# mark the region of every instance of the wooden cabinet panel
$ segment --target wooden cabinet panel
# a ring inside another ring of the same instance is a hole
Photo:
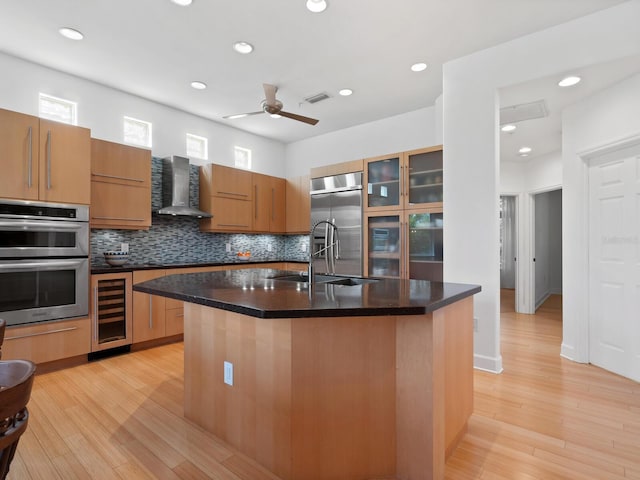
[[[176,335],[183,334],[184,330],[184,310],[183,306],[178,308],[166,309],[166,336],[171,336]]]
[[[209,164],[200,167],[200,197],[207,196],[217,196],[249,201],[253,199],[252,178],[252,173],[248,171],[238,169],[214,164]]]
[[[151,225],[151,152],[148,150],[96,139],[91,139],[91,218],[91,228],[149,229]]]
[[[84,204],[90,204],[90,160],[91,156],[90,135],[89,129],[59,123],[41,119],[39,132],[40,140],[39,146],[40,178],[39,194],[40,200],[54,202]]]
[[[113,183],[92,182],[90,224],[92,228],[149,229],[151,225],[151,196],[150,189],[145,187],[135,187]]]
[[[89,318],[75,319],[12,327],[7,327],[3,347],[3,360],[20,359],[27,359],[37,363],[43,363],[90,353],[91,333],[91,327]]]
[[[0,158],[3,171],[0,180],[0,197],[88,205],[90,201],[90,131],[84,128],[41,119],[15,112],[0,109]]]
[[[308,233],[310,229],[310,180],[308,175],[286,179],[286,233]]]
[[[199,222],[201,231],[220,231],[243,232],[251,231],[252,225],[252,201],[240,200],[229,198],[212,196],[203,198],[201,193],[200,200],[200,208],[212,214],[213,218],[203,219]]]
[[[38,200],[39,170],[39,118],[6,110],[0,109],[0,163],[2,170],[0,177],[0,197],[5,198],[32,200]]]
[[[157,296],[133,291],[133,342],[135,343],[160,338],[165,336],[165,312],[166,306],[164,297]],[[143,270],[143,271],[133,271],[133,284],[135,284],[165,276],[165,270]]]
[[[286,222],[286,204],[285,200],[286,192],[285,193],[286,185],[284,179],[255,173],[252,175],[254,192],[253,211],[253,218],[252,231],[259,232],[267,232],[280,233],[285,232]]]
[[[310,170],[310,177],[313,178],[322,178],[321,177],[337,175],[347,173],[359,172],[363,171],[363,162],[362,158],[357,160],[350,161],[329,165],[319,167],[315,167]]]
[[[115,183],[140,187],[151,187],[151,151],[149,150],[97,139],[91,139],[91,173],[92,181]]]

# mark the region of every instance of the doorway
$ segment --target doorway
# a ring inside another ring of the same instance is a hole
[[[510,195],[502,195],[499,202],[500,220],[500,282],[501,296],[505,297],[501,303],[501,310],[516,311],[517,257],[517,241],[516,196]]]
[[[562,189],[533,194],[533,208],[534,212],[533,219],[533,280],[531,287],[533,288],[534,312],[552,295],[562,295]]]

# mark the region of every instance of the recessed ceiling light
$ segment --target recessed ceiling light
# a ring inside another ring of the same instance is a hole
[[[418,63],[416,63],[411,66],[411,70],[415,72],[419,72],[423,71],[427,68],[427,64],[422,62]]]
[[[353,90],[349,89],[350,88],[347,88],[339,90],[339,95],[344,96],[349,96],[353,94]]]
[[[64,27],[59,29],[59,33],[63,36],[69,39],[76,40],[82,40],[85,36],[79,31],[68,27]]]
[[[180,6],[187,6],[191,5],[192,1],[193,0],[170,0],[174,3]]]
[[[567,76],[557,83],[561,87],[567,87],[575,85],[581,81],[581,78],[577,76]]]
[[[207,87],[206,83],[199,81],[192,81],[191,84],[192,88],[199,90],[202,90],[207,88]]]
[[[501,127],[501,131],[505,132],[510,133],[516,130],[517,126],[512,124],[508,124]]]
[[[243,54],[248,54],[252,52],[253,51],[253,47],[252,45],[248,43],[243,41],[240,41],[233,44],[233,47],[236,52]]]
[[[522,154],[527,154],[531,152],[533,150],[529,147],[523,147],[519,149],[519,153]]]
[[[327,9],[327,2],[324,0],[307,0],[306,4],[306,8],[310,11],[314,13],[320,13]]]

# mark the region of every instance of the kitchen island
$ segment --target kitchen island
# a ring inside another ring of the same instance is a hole
[[[217,272],[173,275],[134,285],[134,290],[185,301],[185,402],[184,415],[254,459],[284,480],[397,478],[402,479],[443,479],[445,460],[464,433],[473,407],[473,295],[481,290],[478,286],[435,282],[382,279],[374,282],[314,283],[311,287],[291,272],[269,269],[247,269]]]

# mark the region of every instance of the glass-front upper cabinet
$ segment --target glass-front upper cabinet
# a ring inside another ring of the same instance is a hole
[[[443,215],[441,211],[410,211],[406,213],[406,218],[408,233],[407,245],[408,254],[407,277],[411,279],[442,281],[443,277]]]
[[[404,208],[418,208],[428,205],[431,207],[442,207],[443,195],[443,163],[442,146],[437,146],[405,153],[406,168],[403,170],[407,173],[403,183],[407,186],[407,191],[404,196],[405,200]]]
[[[366,238],[365,255],[365,271],[369,277],[383,277],[400,278],[402,275],[402,257],[401,253],[402,245],[401,216],[397,215],[372,214],[365,217]]]
[[[367,198],[365,205],[365,209],[381,210],[398,209],[401,205],[401,181],[402,177],[401,172],[402,154],[393,156],[377,157],[365,160],[365,179]]]

